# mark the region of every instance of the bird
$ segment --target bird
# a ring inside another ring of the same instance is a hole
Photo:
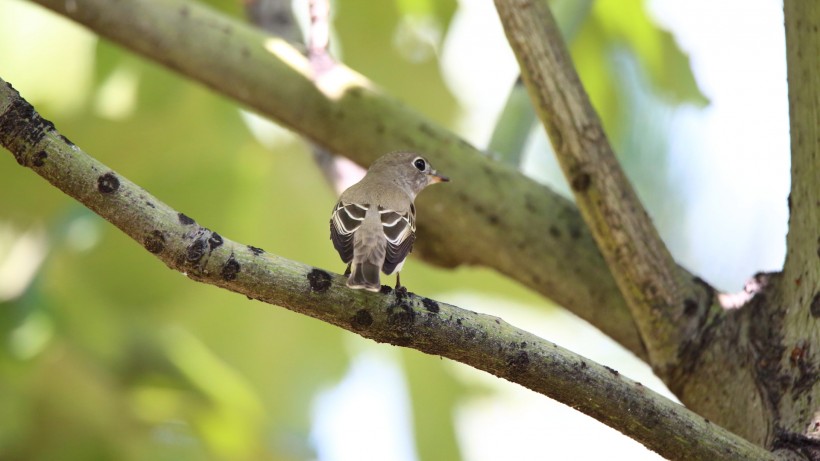
[[[399,273],[414,244],[416,227],[415,220],[416,214],[414,199],[423,189],[432,184],[449,181],[448,177],[438,173],[424,157],[416,153],[403,151],[385,154],[372,163],[363,179],[345,190],[334,207],[330,221],[330,237],[343,262],[348,264],[345,274],[348,278],[346,284],[350,289],[363,289],[375,292],[381,291],[380,272],[390,275],[396,272],[396,290],[402,289]]]

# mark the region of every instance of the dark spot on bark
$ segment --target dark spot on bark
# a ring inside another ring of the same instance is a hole
[[[432,313],[437,313],[440,311],[439,304],[435,301],[425,297],[422,302],[427,311],[431,312]]]
[[[18,164],[25,166],[26,162],[24,153],[41,141],[47,133],[54,130],[53,124],[41,118],[29,103],[21,98],[18,93],[10,84],[5,83],[15,94],[11,99],[12,103],[8,107],[4,113],[0,114],[0,144],[13,153]]]
[[[385,132],[385,128],[384,124],[380,123],[377,123],[375,127],[375,130],[377,134],[381,135]]]
[[[793,395],[799,396],[808,391],[816,384],[818,376],[818,371],[811,360],[810,353],[810,349],[811,343],[805,339],[797,342],[790,354],[790,362],[792,367],[798,369],[799,374],[794,383],[792,391]]]
[[[397,303],[403,303],[408,296],[408,294],[409,294],[405,286],[399,286],[395,291],[395,296]]]
[[[380,293],[385,295],[389,294],[393,291],[392,287],[391,287],[387,285],[382,285],[380,289]]]
[[[587,124],[582,128],[582,133],[584,137],[594,142],[598,142],[604,136],[602,130],[600,126],[596,124]]]
[[[178,213],[178,217],[179,221],[182,225],[191,225],[195,223],[195,220],[189,217],[183,213]]]
[[[309,282],[310,287],[312,291],[318,293],[322,293],[327,292],[331,285],[331,276],[326,272],[322,270],[314,268],[307,274],[307,278]]]
[[[820,440],[803,434],[790,432],[779,426],[775,428],[775,437],[772,443],[771,451],[786,450],[802,455],[799,459],[804,459],[814,461],[820,459]]]
[[[658,411],[651,409],[647,409],[642,415],[642,424],[646,424],[645,428],[646,427],[655,427],[661,422],[662,418]]]
[[[412,343],[414,335],[414,329],[416,313],[410,306],[404,303],[392,305],[388,314],[387,322],[393,329],[394,337],[392,343],[401,346],[406,346]]]
[[[224,242],[223,238],[217,233],[216,232],[212,232],[211,237],[208,239],[208,243],[211,251],[212,251],[222,245]]]
[[[561,232],[558,228],[553,225],[550,225],[548,229],[549,234],[554,238],[560,238],[561,236]]]
[[[372,316],[368,310],[364,309],[359,309],[351,319],[351,326],[356,330],[361,330],[370,327],[374,321]]]
[[[698,306],[697,302],[691,299],[688,298],[684,300],[684,314],[687,316],[691,316],[695,314],[696,314]]]
[[[456,319],[457,326],[458,324],[459,326],[462,325],[462,320],[463,319],[460,318]]]
[[[521,342],[519,346],[521,348],[526,348],[527,346],[527,342]]]
[[[150,233],[146,235],[143,241],[144,247],[150,252],[154,254],[159,254],[164,250],[165,242],[165,238],[161,231],[155,230]]]
[[[152,208],[156,208],[155,205],[151,202],[149,201],[145,201],[146,205]]]
[[[241,267],[239,263],[235,259],[232,253],[228,260],[223,266],[220,271],[220,275],[224,280],[229,281],[235,280],[237,278],[237,274],[241,271]]]
[[[32,161],[32,165],[36,167],[42,167],[45,163],[46,158],[47,160],[48,155],[43,149],[35,154],[33,159]]]
[[[520,374],[526,370],[530,362],[527,352],[521,351],[508,358],[506,363],[512,374]]]
[[[59,137],[63,142],[69,146],[75,146],[75,145],[72,141],[62,134],[60,134]]]
[[[572,189],[577,192],[584,192],[590,187],[591,181],[591,176],[587,173],[582,172],[572,177],[570,184]]]
[[[204,239],[197,239],[188,247],[186,253],[186,257],[187,261],[192,262],[197,262],[204,256],[207,244]]]
[[[616,370],[610,367],[606,366],[604,366],[605,369],[615,376],[618,376],[619,374],[620,373]]]
[[[820,317],[820,292],[814,294],[814,296],[810,305],[810,312],[812,316],[816,318]]]
[[[643,387],[642,383],[638,382],[634,383],[636,384],[636,387]]]
[[[787,199],[788,210],[791,214],[792,206],[792,200],[791,193],[789,193]]]
[[[109,194],[115,192],[119,189],[120,185],[119,179],[112,173],[110,172],[105,174],[98,177],[98,188],[99,192],[105,194]]]
[[[497,215],[493,214],[489,214],[487,217],[488,222],[493,226],[498,225],[499,221],[499,217]]]
[[[575,240],[579,239],[581,236],[581,228],[576,225],[572,225],[569,229],[569,234],[572,239]]]
[[[258,256],[264,253],[265,251],[262,249],[254,246],[248,245],[247,248],[256,256]]]
[[[465,335],[465,339],[469,340],[467,341],[472,341],[476,336],[476,332],[474,329],[470,328],[469,327],[466,331]]]
[[[500,324],[501,323],[499,319],[495,319],[495,323],[498,324]]]

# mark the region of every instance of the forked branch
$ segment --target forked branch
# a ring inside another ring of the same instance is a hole
[[[677,365],[682,345],[699,333],[700,319],[712,306],[711,294],[675,263],[615,157],[599,119],[581,83],[559,29],[545,0],[495,0],[509,42],[518,60],[522,76],[539,117],[546,129],[564,173],[573,191],[580,211],[618,284],[647,346],[651,364],[658,374],[667,380]]]

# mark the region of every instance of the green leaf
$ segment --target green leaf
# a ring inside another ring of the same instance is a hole
[[[616,46],[625,46],[636,55],[641,66],[648,75],[652,85],[658,93],[674,104],[689,103],[701,106],[707,104],[708,100],[699,89],[692,73],[688,56],[680,49],[671,34],[657,26],[647,14],[644,0],[597,0],[593,7],[593,15],[600,25],[604,34],[604,40]]]

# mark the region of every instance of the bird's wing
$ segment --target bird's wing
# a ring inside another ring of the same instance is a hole
[[[386,256],[382,269],[385,274],[392,274],[395,269],[400,265],[411,251],[415,238],[415,207],[411,204],[409,211],[403,213],[379,207],[380,216],[385,236],[387,240]]]
[[[339,201],[335,207],[331,217],[330,223],[331,239],[343,262],[348,263],[352,261],[353,257],[353,237],[354,233],[361,225],[365,218],[369,205]]]

